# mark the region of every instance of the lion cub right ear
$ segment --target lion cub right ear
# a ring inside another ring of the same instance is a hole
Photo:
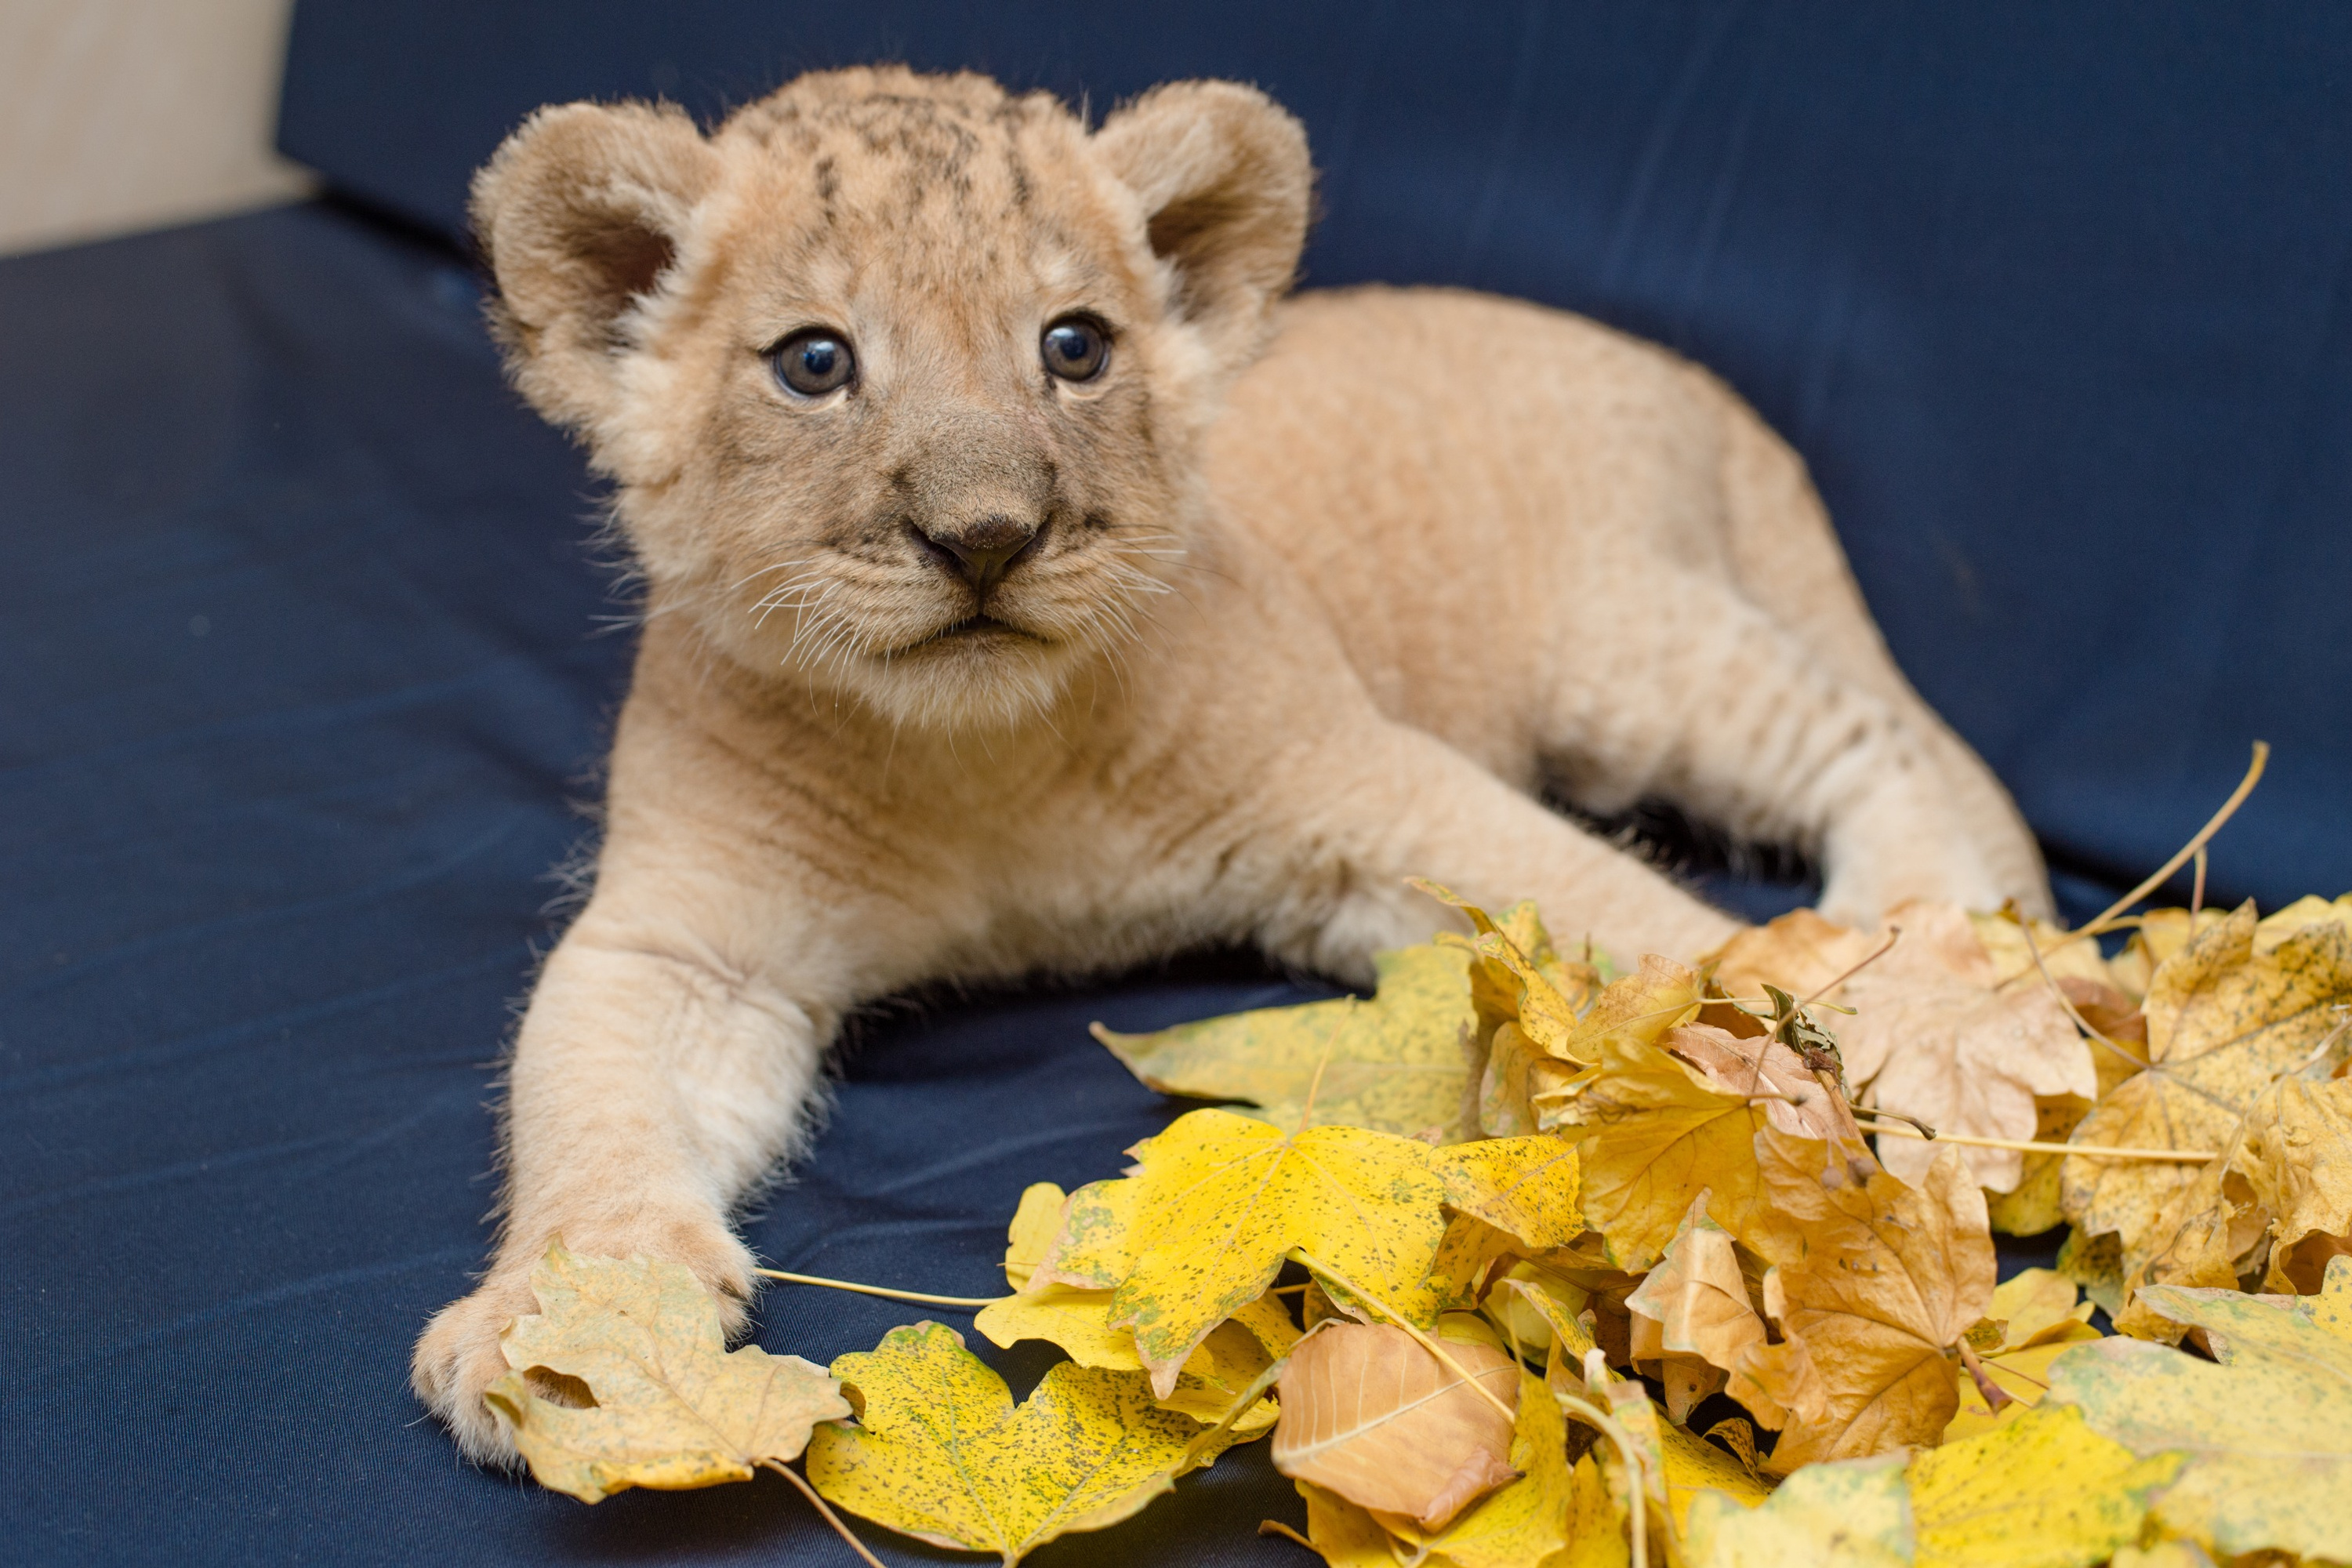
[[[520,392],[551,422],[583,434],[590,433],[614,405],[616,360],[630,345],[626,314],[656,291],[685,239],[695,205],[716,179],[718,156],[688,116],[673,106],[580,103],[541,109],[509,137],[472,183],[471,212],[476,236],[495,276],[499,295],[489,312]]]

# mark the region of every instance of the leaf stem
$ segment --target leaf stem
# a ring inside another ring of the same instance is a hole
[[[845,1523],[814,1489],[813,1485],[789,1466],[772,1459],[764,1458],[756,1462],[779,1473],[798,1489],[813,1506],[850,1547],[862,1561],[875,1568],[887,1568],[851,1531]]]
[[[825,1288],[920,1304],[976,1309],[985,1307],[1012,1297],[968,1298],[901,1290],[840,1279],[802,1274],[765,1268],[753,1268],[752,1273],[788,1283]]]
[[[1648,1493],[1647,1468],[1623,1426],[1596,1405],[1579,1396],[1554,1390],[1554,1398],[1563,1411],[1584,1420],[1607,1436],[1617,1446],[1627,1472],[1632,1568],[1647,1568],[1646,1531]]]
[[[2216,1152],[2201,1150],[2170,1150],[1989,1138],[1939,1131],[1933,1141],[1962,1146],[2098,1158],[2136,1159],[2188,1163],[2209,1163],[2221,1157]],[[1901,1122],[1883,1122],[1867,1130],[1877,1135],[1891,1134],[1925,1141],[1925,1135]],[[1856,1115],[1876,1117],[1885,1114],[1868,1108],[1857,1108]]]
[[[1517,1413],[1436,1341],[1381,1300],[1300,1247],[1293,1250],[1303,1265],[1328,1278],[1349,1294],[1377,1310],[1385,1318],[1410,1336],[1464,1381],[1516,1428]]]
[[[1291,1527],[1275,1520],[1265,1519],[1259,1522],[1257,1532],[1261,1537],[1276,1536],[1288,1539],[1321,1555],[1320,1549],[1316,1547],[1312,1541]]]
[[[1973,1348],[1964,1338],[1958,1342],[1960,1359],[1986,1405],[1990,1415],[1996,1415],[2008,1405],[2017,1403],[2016,1399],[1991,1378]]]

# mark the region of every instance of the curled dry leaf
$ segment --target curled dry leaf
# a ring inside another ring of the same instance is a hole
[[[1888,916],[1904,932],[1895,948],[1844,984],[1841,999],[1857,1012],[1836,1027],[1851,1082],[1868,1085],[1869,1103],[1921,1119],[1940,1131],[2012,1140],[2032,1139],[2039,1121],[2035,1097],[2071,1095],[2088,1100],[2099,1091],[2090,1048],[2056,997],[2038,978],[2008,984],[1966,911],[1954,904],[1912,902]],[[2017,1151],[1969,1148],[1962,1154],[1979,1185],[2004,1193],[2018,1186],[2022,1158]],[[1879,1156],[1893,1175],[1916,1184],[1939,1152],[1930,1142],[1883,1139]]]
[[[1425,1530],[1440,1530],[1472,1502],[1517,1478],[1510,1463],[1513,1426],[1462,1377],[1407,1333],[1386,1324],[1334,1323],[1298,1342],[1277,1383],[1282,1412],[1270,1451],[1276,1468],[1295,1479],[1307,1480],[1378,1514],[1395,1515]],[[1507,1404],[1517,1396],[1517,1366],[1506,1352],[1478,1339],[1462,1339],[1445,1347],[1468,1373]]]
[[[2121,1083],[2075,1130],[2075,1141],[2087,1143],[2227,1152],[2260,1095],[2283,1075],[2325,1076],[2328,1064],[2315,1058],[2352,996],[2352,931],[2335,920],[2258,921],[2250,902],[2211,925],[2161,963],[2150,976],[2145,1003],[2151,1067]],[[2063,1167],[2063,1200],[2067,1215],[2084,1234],[2118,1236],[2127,1270],[2169,1239],[2158,1226],[2174,1196],[2198,1181],[2201,1164],[2073,1157]]]
[[[1682,1424],[1699,1400],[1723,1388],[1726,1375],[1750,1348],[1767,1342],[1767,1328],[1750,1302],[1731,1235],[1706,1217],[1706,1192],[1700,1191],[1660,1262],[1625,1302],[1633,1318],[1633,1355],[1635,1363],[1657,1359],[1672,1420]]]
[[[2313,1295],[2321,1289],[2331,1258],[2352,1254],[2352,1079],[2336,1079],[2315,1084],[2288,1077],[2262,1097],[2246,1121],[2241,1150],[2231,1163],[2243,1171],[2252,1199],[2271,1224],[2269,1258],[2263,1289]]]
[[[782,1464],[801,1455],[814,1423],[849,1415],[849,1406],[826,1372],[798,1357],[771,1355],[755,1346],[727,1352],[717,1304],[688,1268],[673,1263],[574,1256],[557,1239],[533,1271],[531,1285],[542,1310],[515,1320],[501,1340],[510,1370],[485,1393],[541,1484],[592,1503],[625,1488],[688,1489],[749,1479],[758,1463]],[[532,1391],[560,1379],[558,1385],[593,1401],[584,1407],[551,1402]]]
[[[1095,1024],[1093,1032],[1144,1084],[1161,1092],[1201,1099],[1243,1100],[1256,1108],[1247,1113],[1284,1129],[1297,1128],[1305,1113],[1310,1125],[1349,1125],[1413,1136],[1433,1129],[1444,1142],[1475,1137],[1472,1037],[1475,1021],[1469,975],[1472,959],[1457,947],[1423,944],[1375,955],[1377,990],[1370,1001],[1340,1000],[1244,1012],[1142,1035],[1122,1034]]]
[[[1439,1301],[1426,1274],[1445,1227],[1443,1184],[1431,1167],[1432,1151],[1416,1141],[1356,1128],[1328,1126],[1287,1132],[1223,1110],[1191,1111],[1134,1150],[1134,1175],[1082,1188],[1066,1205],[1062,1230],[1031,1281],[1114,1291],[1110,1325],[1133,1331],[1138,1354],[1162,1398],[1172,1391],[1181,1368],[1211,1330],[1266,1291],[1290,1248],[1303,1248],[1418,1324],[1434,1320]]]
[[[831,1501],[896,1531],[946,1548],[996,1553],[1008,1568],[1038,1544],[1060,1535],[1108,1527],[1137,1512],[1192,1465],[1211,1460],[1230,1435],[1209,1438],[1192,1417],[1157,1407],[1144,1375],[1056,1364],[1017,1408],[1001,1377],[964,1349],[961,1335],[935,1322],[893,1330],[875,1351],[838,1357],[833,1373],[858,1396],[858,1418],[820,1426],[808,1447],[806,1472],[818,1492]]]
[[[1769,1425],[1778,1414],[1787,1426],[1769,1462],[1773,1471],[1937,1441],[1958,1408],[1948,1352],[1983,1315],[1994,1289],[1995,1262],[1981,1193],[1950,1151],[1936,1162],[1920,1187],[1908,1186],[1861,1158],[1842,1157],[1836,1147],[1766,1130],[1757,1139],[1758,1167],[1766,1194],[1742,1240],[1771,1265],[1763,1283],[1765,1309],[1787,1335],[1785,1344],[1750,1347],[1735,1373],[1729,1392]]]
[[[2078,1405],[2090,1427],[2147,1458],[2173,1452],[2188,1456],[2179,1477],[2155,1500],[2154,1512],[2165,1533],[2192,1536],[2222,1559],[2268,1549],[2330,1562],[2352,1562],[2352,1258],[2332,1261],[2322,1294],[2280,1301],[2228,1291],[2155,1286],[2143,1292],[2147,1307],[2203,1335],[2217,1362],[2133,1339],[2109,1338],[2073,1347],[2053,1364],[2048,1404]]]
[[[1572,1473],[1568,1458],[1566,1422],[1559,1407],[1539,1379],[1522,1372],[1508,1462],[1518,1477],[1478,1502],[1442,1529],[1431,1531],[1407,1521],[1390,1521],[1390,1529],[1408,1556],[1454,1568],[1518,1568],[1519,1564],[1541,1563],[1568,1544],[1575,1501]]]

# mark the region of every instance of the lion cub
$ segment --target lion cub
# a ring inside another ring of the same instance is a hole
[[[1109,968],[1198,943],[1249,940],[1285,962],[1364,981],[1375,949],[1423,939],[1444,913],[1402,883],[1425,873],[1492,907],[1533,895],[1556,928],[1622,952],[1701,953],[1737,923],[1535,801],[1544,785],[1600,809],[1658,794],[1747,837],[1802,845],[1827,865],[1826,908],[1854,921],[1914,894],[2047,907],[2037,852],[2000,785],[1904,682],[1878,639],[1799,460],[1720,383],[1663,352],[1566,314],[1453,291],[1364,289],[1284,301],[1307,228],[1312,173],[1300,125],[1255,90],[1216,81],[1163,86],[1089,129],[1049,96],[1010,97],[988,79],[860,69],[804,77],[704,135],[676,109],[572,104],[534,114],[477,178],[473,209],[500,294],[493,317],[521,392],[587,446],[647,584],[648,617],[610,766],[609,822],[593,898],[544,966],[512,1059],[502,1238],[481,1288],[436,1317],[415,1351],[415,1385],[477,1458],[510,1452],[480,1396],[545,1242],[690,1265],[739,1323],[754,1281],[729,1209],[796,1144],[822,1055],[845,1009],[920,981]]]

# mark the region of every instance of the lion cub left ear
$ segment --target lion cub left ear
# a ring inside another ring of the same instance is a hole
[[[1173,303],[1181,315],[1197,327],[1229,368],[1240,368],[1262,344],[1271,308],[1294,279],[1307,223],[1314,174],[1304,129],[1296,119],[1256,89],[1232,82],[1205,80],[1166,84],[1110,115],[1093,139],[1097,149],[1114,174],[1138,195],[1146,216],[1149,244],[1175,274]]]

